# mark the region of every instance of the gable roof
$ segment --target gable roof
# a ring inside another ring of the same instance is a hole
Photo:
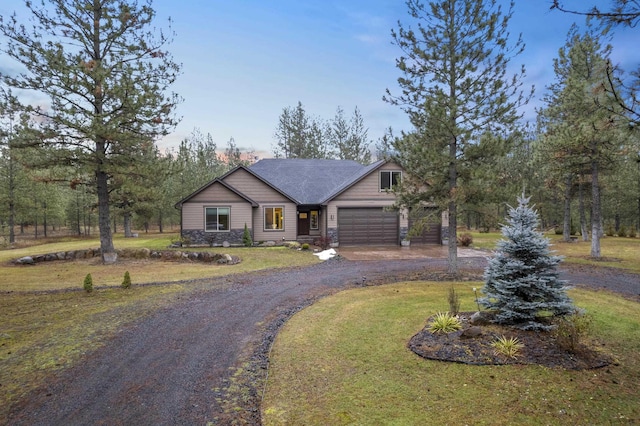
[[[385,161],[379,161],[367,167],[351,160],[307,159],[263,159],[250,166],[249,170],[273,186],[278,188],[301,205],[321,204],[333,197],[335,193],[340,192],[361,179]]]
[[[175,204],[174,208],[179,208],[183,203],[194,197],[203,191],[215,184],[219,184],[226,188],[240,197],[246,201],[251,204],[252,207],[257,207],[259,204],[239,191],[219,178],[216,178],[195,191]]]
[[[320,204],[325,204],[332,199],[336,197],[363,179],[371,173],[381,167],[388,162],[384,160],[380,160],[368,166],[364,166],[360,172],[353,176],[353,178],[346,182],[342,185],[334,189]]]

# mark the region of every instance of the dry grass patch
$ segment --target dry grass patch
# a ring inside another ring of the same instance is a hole
[[[605,424],[637,421],[640,417],[640,408],[637,403],[637,383],[640,378],[639,352],[640,348],[640,304],[608,293],[573,290],[571,295],[579,306],[586,308],[594,317],[595,337],[602,340],[619,360],[619,365],[597,370],[572,371],[538,366],[474,366],[421,359],[407,348],[408,340],[424,327],[428,317],[447,308],[447,291],[452,284],[459,291],[462,310],[474,310],[475,304],[470,284],[410,282],[378,287],[348,290],[320,301],[297,314],[282,329],[274,345],[262,412],[264,425],[297,424],[469,424],[505,425],[510,424]]]
[[[567,243],[562,241],[562,236],[551,234],[546,234],[553,244],[552,248],[557,254],[565,257],[564,261],[568,263],[589,265],[596,266],[606,266],[616,268],[625,269],[633,272],[640,273],[640,242],[640,238],[603,237],[601,240],[601,251],[602,259],[598,260],[591,258],[590,254],[591,248],[591,241],[584,242],[580,237],[577,241]],[[500,233],[473,233],[473,248],[488,250],[495,250],[497,241],[503,237]]]
[[[259,270],[307,265],[318,262],[317,257],[308,252],[301,252],[280,247],[268,248],[248,248],[206,249],[239,256],[243,261],[236,265],[226,265],[156,260],[122,260],[113,265],[103,265],[99,259],[45,262],[32,266],[14,266],[9,260],[28,255],[82,249],[100,246],[97,240],[66,240],[0,252],[0,273],[3,277],[0,290],[0,425],[12,403],[42,383],[44,379],[54,371],[67,367],[80,360],[84,354],[101,346],[121,328],[165,306],[191,291],[210,288],[208,280],[192,281],[201,278],[216,277]],[[116,248],[147,247],[153,249],[165,249],[172,237],[154,235],[149,238],[115,239]],[[84,278],[89,272],[92,276],[95,290],[89,295],[82,290]],[[133,285],[129,290],[120,288],[125,271],[130,272]],[[142,286],[138,284],[164,282],[165,285]]]

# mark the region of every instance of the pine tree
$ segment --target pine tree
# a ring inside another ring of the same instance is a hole
[[[98,201],[98,221],[102,256],[105,263],[115,262],[117,257],[112,239],[110,205],[113,177],[124,174],[135,161],[133,155],[141,146],[168,134],[177,123],[174,111],[181,98],[168,90],[180,73],[181,66],[173,61],[170,53],[164,50],[171,39],[153,27],[156,14],[149,2],[122,0],[101,0],[83,1],[52,0],[24,3],[32,16],[31,25],[22,24],[16,15],[0,16],[0,34],[4,36],[0,51],[24,69],[20,74],[0,72],[0,83],[28,94],[22,97],[20,109],[34,116],[33,135],[26,140],[23,147],[39,151],[48,165],[71,164],[84,167],[83,173],[91,174]],[[28,104],[32,99],[48,99],[35,105]]]
[[[561,316],[572,313],[574,309],[571,299],[566,294],[566,281],[560,280],[557,267],[562,258],[551,254],[549,240],[538,231],[538,213],[528,205],[530,198],[523,196],[518,198],[519,207],[515,208],[511,207],[509,213],[508,224],[502,227],[502,234],[505,238],[498,242],[496,255],[489,262],[484,274],[485,283],[481,291],[486,295],[478,301],[488,309],[496,311],[495,322],[532,330],[543,330],[551,328],[544,321],[540,314]]]
[[[524,45],[520,37],[512,38],[507,27],[513,14],[513,1],[505,11],[495,0],[442,0],[432,1],[406,0],[411,23],[398,23],[398,29],[392,31],[393,41],[403,53],[395,62],[402,75],[398,80],[401,92],[394,96],[389,89],[384,100],[403,109],[416,130],[395,140],[393,157],[407,172],[400,187],[407,200],[435,202],[447,209],[449,218],[448,233],[449,273],[458,274],[457,245],[457,233],[458,207],[465,202],[465,186],[474,179],[470,176],[480,163],[497,154],[478,148],[484,135],[508,135],[517,129],[521,114],[518,109],[531,97],[521,90],[525,76],[524,67],[510,76],[510,61],[523,51]],[[409,207],[416,206],[403,201]]]

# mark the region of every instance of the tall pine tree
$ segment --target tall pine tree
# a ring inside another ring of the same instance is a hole
[[[449,273],[457,273],[457,232],[458,206],[464,202],[464,187],[478,163],[495,154],[484,149],[478,150],[473,147],[481,144],[482,135],[490,134],[506,137],[516,128],[521,115],[517,110],[530,98],[520,90],[525,76],[524,67],[510,76],[509,62],[524,49],[523,41],[517,37],[512,45],[507,26],[513,13],[513,1],[505,13],[495,0],[443,0],[424,2],[417,0],[406,0],[407,8],[414,24],[414,28],[400,23],[398,29],[392,32],[394,43],[402,50],[402,56],[395,61],[403,76],[397,80],[402,92],[394,96],[388,89],[385,101],[400,106],[408,115],[416,131],[397,140],[393,148],[397,154],[395,159],[408,171],[399,190],[409,192],[403,199],[412,201],[435,202],[447,209],[449,221],[448,230]]]
[[[509,209],[508,224],[502,227],[502,235],[506,238],[499,241],[496,254],[489,262],[484,275],[485,283],[481,291],[486,295],[478,301],[486,308],[496,311],[495,322],[514,326],[518,328],[533,330],[547,330],[551,326],[543,319],[549,314],[560,316],[570,314],[574,309],[571,299],[566,294],[566,282],[559,279],[557,267],[562,258],[551,254],[549,241],[538,230],[538,213],[528,205],[530,199],[523,196],[518,198],[518,207]]]
[[[48,158],[50,165],[64,164],[79,165],[92,174],[98,201],[100,244],[104,261],[108,264],[117,260],[110,225],[110,195],[114,176],[124,176],[134,161],[132,154],[140,151],[140,146],[167,134],[177,122],[174,111],[180,97],[168,91],[182,69],[164,49],[170,41],[162,32],[157,33],[153,25],[155,14],[150,1],[141,3],[131,0],[92,0],[88,1],[43,0],[24,2],[32,17],[30,27],[19,22],[17,16],[0,16],[0,50],[21,65],[25,71],[16,75],[0,73],[0,83],[48,99],[47,105],[23,105],[23,109],[38,117],[40,124],[27,144],[41,151],[53,146]]]

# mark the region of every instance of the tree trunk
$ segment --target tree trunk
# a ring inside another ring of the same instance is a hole
[[[9,230],[9,240],[10,244],[15,243],[15,228],[14,230],[15,222],[15,183],[14,176],[13,157],[8,160],[10,161],[9,165],[10,169],[9,174],[9,216],[8,220]]]
[[[163,233],[163,218],[162,211],[163,210],[159,209],[158,214],[158,221],[159,233]]]
[[[107,173],[99,169],[96,172],[96,177],[98,201],[98,221],[100,237],[100,246],[102,255],[102,259],[105,264],[116,263],[117,257],[113,244],[110,223],[109,197],[108,186],[108,177]]]
[[[571,197],[572,175],[570,172],[565,179],[564,207],[563,230],[563,242],[571,242]]]
[[[131,212],[127,211],[125,211],[123,215],[123,222],[124,234],[125,238],[129,238],[133,237],[133,234],[131,230]]]
[[[457,170],[456,165],[457,143],[455,136],[449,144],[449,201],[448,208],[449,214],[448,267],[448,272],[452,274],[458,274],[457,249],[457,196],[456,192],[457,188]]]
[[[591,257],[600,258],[601,254],[600,239],[602,235],[602,226],[601,203],[600,199],[599,176],[598,162],[593,159],[591,163],[592,187],[592,216],[591,214],[592,229]]]
[[[579,183],[578,189],[579,193],[579,205],[580,225],[582,238],[585,242],[589,240],[588,230],[587,225],[585,209],[583,186],[582,178]]]
[[[48,237],[47,228],[47,206],[45,201],[43,204],[43,234],[45,238]]]

